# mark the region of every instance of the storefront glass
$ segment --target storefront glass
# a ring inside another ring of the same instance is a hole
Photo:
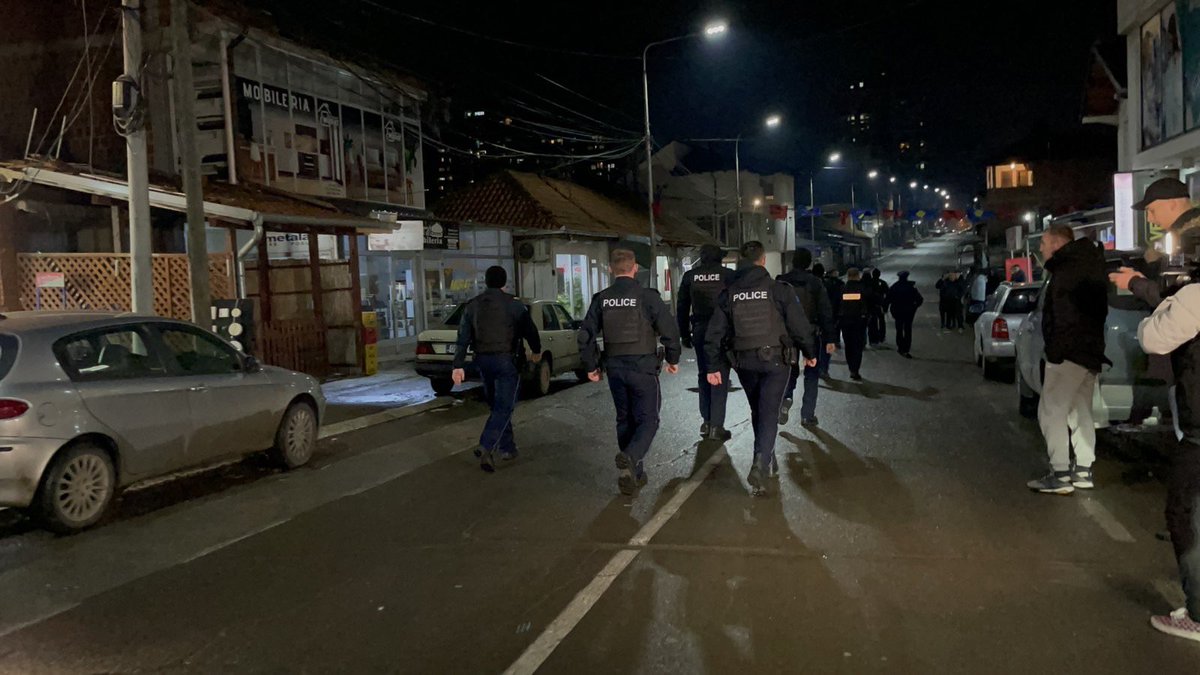
[[[585,316],[593,295],[605,287],[600,284],[607,283],[607,270],[601,270],[599,262],[582,254],[557,254],[555,258],[557,286],[557,301],[568,310],[574,319],[581,319]]]
[[[515,279],[511,233],[505,230],[464,227],[460,231],[459,250],[442,252],[426,250],[424,256],[424,294],[427,325],[431,327],[441,325],[460,303],[464,303],[485,290],[485,274],[488,267],[500,266],[506,269],[509,278],[508,291],[515,292]]]
[[[360,267],[361,285],[363,297],[363,310],[376,312],[380,341],[401,341],[415,339],[419,329],[417,322],[418,315],[414,259],[388,255],[364,255]]]

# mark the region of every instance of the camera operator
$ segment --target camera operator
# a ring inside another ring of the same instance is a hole
[[[1151,617],[1151,625],[1162,632],[1187,639],[1200,641],[1200,510],[1200,282],[1200,275],[1181,273],[1170,265],[1182,251],[1193,270],[1200,261],[1196,245],[1200,240],[1200,209],[1193,208],[1185,185],[1176,179],[1161,179],[1148,187],[1144,199],[1133,208],[1146,211],[1148,221],[1164,228],[1171,234],[1167,239],[1165,266],[1159,266],[1159,280],[1153,280],[1126,266],[1109,277],[1120,289],[1127,289],[1155,309],[1152,315],[1140,323],[1138,335],[1142,348],[1149,354],[1170,354],[1175,381],[1173,389],[1172,409],[1178,445],[1173,448],[1167,498],[1166,517],[1179,567],[1187,605],[1167,615]],[[1175,279],[1174,287],[1162,288]]]

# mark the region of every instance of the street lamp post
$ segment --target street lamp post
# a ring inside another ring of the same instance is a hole
[[[652,139],[650,123],[648,80],[648,52],[653,47],[689,39],[703,35],[707,39],[721,36],[727,32],[728,26],[722,21],[708,24],[701,33],[693,33],[650,43],[644,49],[642,54],[645,137],[645,145],[647,164],[647,196],[650,231],[650,282],[652,288],[658,289],[657,266],[656,228],[654,210],[654,191],[652,149]]]
[[[733,143],[735,148],[735,182],[737,214],[736,221],[740,242],[744,244],[746,232],[743,223],[743,195],[740,184],[740,143],[743,133],[733,138],[709,138],[687,139],[692,142],[703,143],[712,143],[716,142]],[[768,129],[777,128],[783,120],[780,115],[774,114],[768,116],[764,121],[764,126]]]

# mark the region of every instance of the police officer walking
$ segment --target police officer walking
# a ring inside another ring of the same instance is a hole
[[[503,267],[493,266],[485,271],[486,290],[466,305],[459,325],[452,377],[455,384],[461,384],[465,379],[465,360],[470,347],[474,352],[474,362],[482,376],[485,396],[491,412],[484,426],[476,453],[485,472],[494,472],[497,459],[506,462],[516,459],[518,452],[512,429],[512,420],[520,385],[520,375],[516,362],[523,340],[529,344],[532,362],[540,362],[542,346],[539,333],[525,304],[502,290],[507,282],[507,272]]]
[[[867,342],[868,319],[874,305],[878,303],[875,294],[873,285],[863,280],[859,269],[851,268],[847,274],[847,281],[842,290],[841,303],[841,315],[839,321],[847,363],[852,380],[859,381],[863,379],[860,373],[863,355]]]
[[[889,285],[882,278],[882,274],[880,268],[874,268],[867,283],[873,287],[874,296],[878,301],[870,308],[868,330],[869,344],[874,347],[882,347],[886,339],[886,301]]]
[[[707,244],[700,248],[700,262],[685,274],[679,288],[677,311],[678,325],[683,347],[695,349],[698,372],[699,406],[702,419],[701,432],[702,437],[718,440],[728,440],[732,435],[724,428],[729,387],[727,370],[722,371],[724,377],[721,385],[713,386],[707,382],[708,363],[705,353],[705,337],[710,319],[716,307],[717,298],[733,276],[733,271],[723,266],[724,252],[718,246]]]
[[[747,479],[754,495],[766,494],[766,480],[772,470],[778,470],[774,452],[780,411],[793,359],[802,358],[809,367],[815,366],[817,351],[813,339],[812,329],[794,292],[788,284],[773,280],[765,268],[766,258],[761,242],[752,241],[742,245],[740,269],[718,300],[718,310],[712,316],[706,338],[706,348],[709,365],[708,382],[715,386],[723,383],[722,366],[728,363],[726,345],[731,348],[735,368],[746,393],[751,409],[755,437],[753,463]]]
[[[807,249],[800,249],[793,252],[793,269],[777,279],[792,286],[813,329],[813,344],[824,349],[817,359],[832,355],[836,350],[837,330],[833,315],[832,306],[822,280],[808,270],[812,260],[812,253]],[[818,422],[815,412],[819,388],[820,363],[813,367],[803,367],[804,384],[801,411],[801,423],[805,426],[815,426]],[[801,372],[801,367],[798,363],[792,367],[782,406],[779,413],[779,425],[787,425],[795,391]]]
[[[636,280],[637,266],[633,250],[615,248],[610,255],[610,271],[614,279],[612,285],[594,296],[578,334],[580,352],[591,381],[599,382],[601,374],[597,360],[596,339],[602,335],[604,341],[605,363],[615,409],[619,452],[614,460],[619,471],[618,484],[621,494],[632,495],[647,482],[643,461],[652,444],[660,423],[661,391],[658,377],[661,366],[659,347],[663,347],[667,373],[677,374],[681,348],[675,321],[656,290],[643,287]]]
[[[902,271],[898,275],[898,281],[890,287],[886,300],[895,321],[897,350],[900,355],[909,359],[913,358],[911,354],[913,321],[918,308],[923,304],[924,299],[914,283],[908,279],[909,271]]]

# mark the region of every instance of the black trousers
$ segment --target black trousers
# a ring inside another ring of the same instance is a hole
[[[1200,445],[1185,441],[1174,448],[1171,462],[1166,509],[1166,518],[1178,563],[1183,590],[1186,596],[1187,608],[1192,619],[1200,622],[1200,468]]]
[[[897,351],[902,354],[911,352],[912,340],[912,333],[914,316],[910,315],[894,316],[896,335]]]
[[[875,345],[882,344],[886,339],[886,319],[884,311],[882,307],[877,307],[870,310],[868,317],[868,334],[870,344]]]
[[[616,413],[616,424],[619,450],[629,455],[639,465],[650,450],[660,424],[661,393],[658,375],[641,372],[634,370],[611,367],[606,371]]]
[[[841,325],[842,338],[848,367],[851,374],[858,374],[860,370],[867,339],[867,323],[866,318],[851,320],[843,319]]]
[[[785,394],[791,372],[790,366],[779,361],[766,361],[756,358],[742,358],[739,354],[739,360],[736,371],[746,394],[752,413],[752,423],[755,437],[754,444],[754,461],[766,470],[774,457],[780,407]]]

